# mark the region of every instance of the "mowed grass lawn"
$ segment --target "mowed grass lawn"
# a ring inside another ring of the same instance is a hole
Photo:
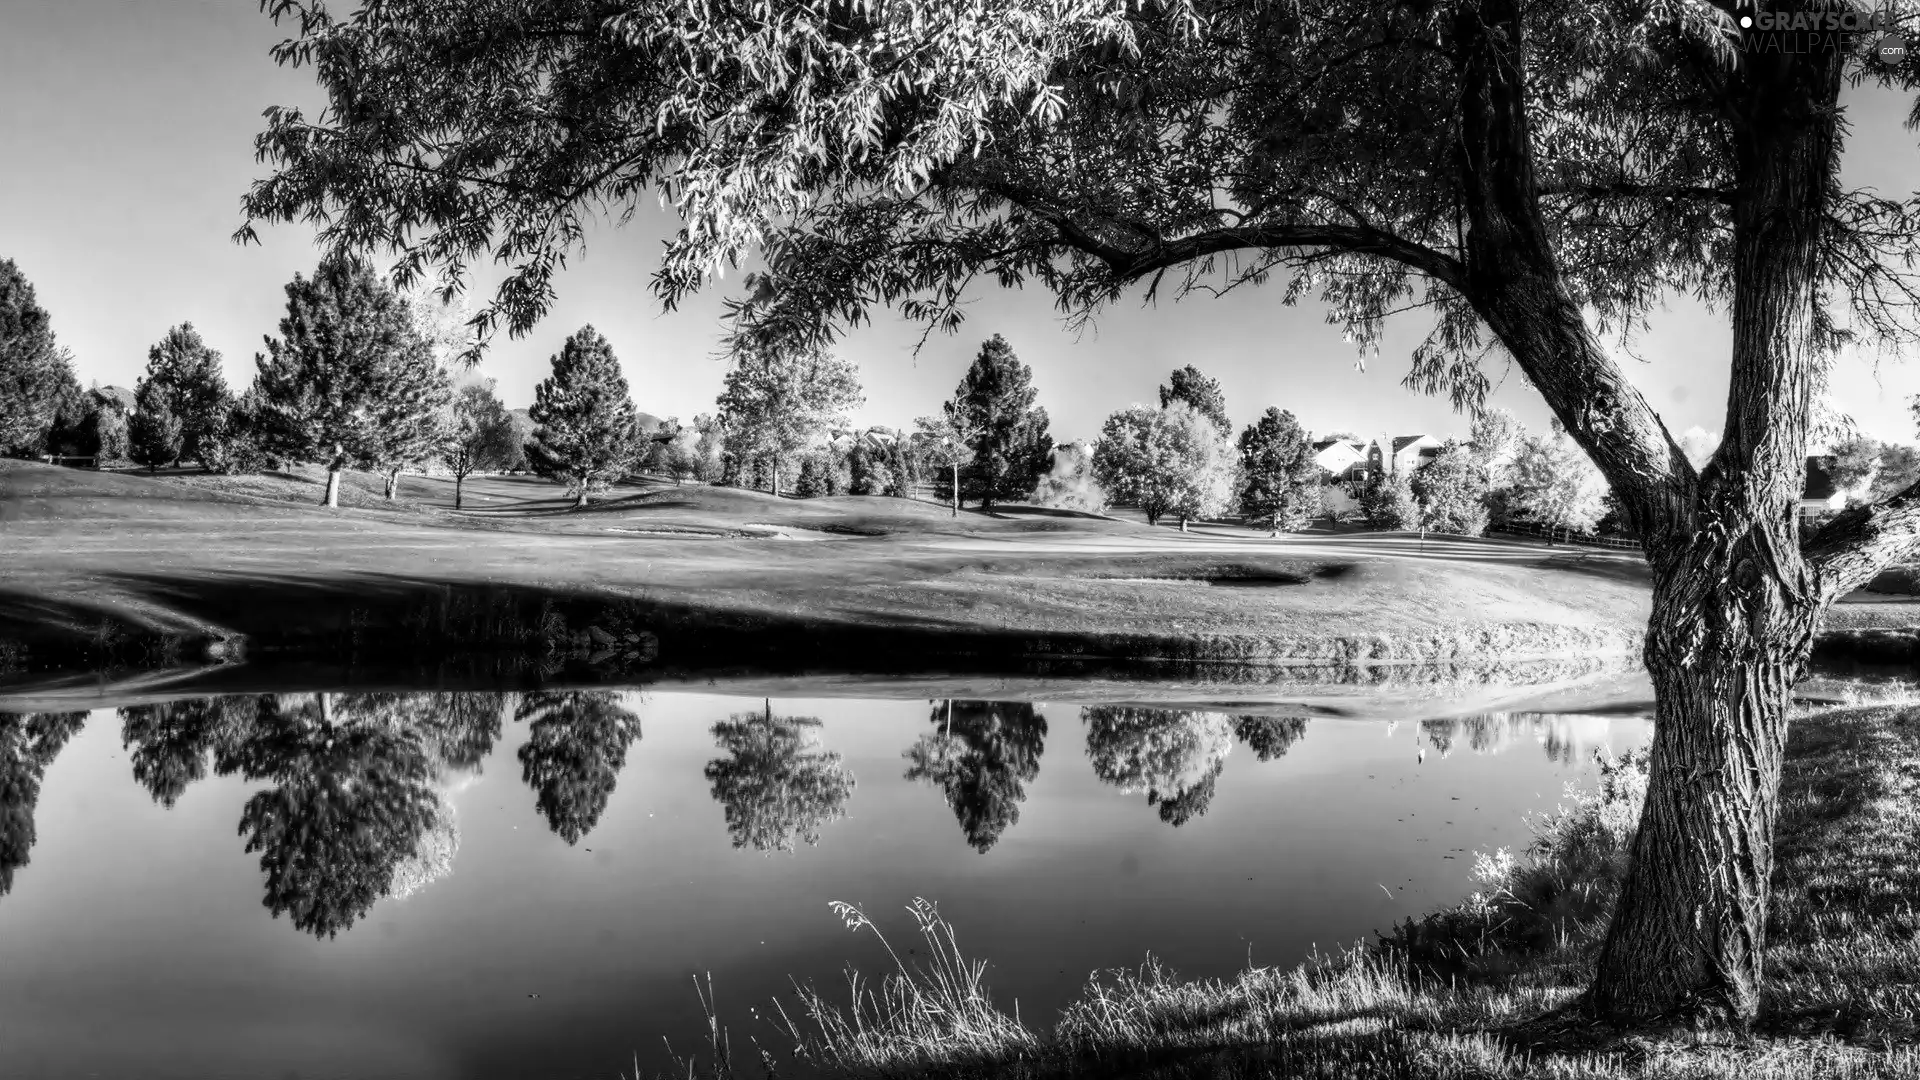
[[[454,512],[450,480],[408,476],[395,502],[381,499],[381,477],[352,475],[338,510],[320,508],[318,470],[241,477],[87,472],[19,462],[0,462],[0,521],[8,556],[0,587],[0,623],[108,613],[150,626],[258,634],[282,620],[301,620],[333,593],[406,584],[453,588],[480,585],[633,598],[718,613],[955,634],[1150,635],[1256,640],[1385,639],[1505,634],[1505,648],[1525,651],[1528,635],[1568,627],[1624,636],[1638,632],[1649,611],[1644,571],[1633,554],[1579,553],[1514,542],[1371,535],[1268,538],[1255,532],[1194,534],[1095,516],[1017,507],[992,514],[878,496],[798,500],[704,485],[623,486],[578,512],[558,487],[530,477],[470,477],[466,510]]]

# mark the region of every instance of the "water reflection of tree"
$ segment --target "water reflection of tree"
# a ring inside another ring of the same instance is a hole
[[[1584,758],[1587,751],[1585,740],[1573,728],[1570,717],[1551,714],[1502,712],[1420,722],[1421,736],[1444,757],[1461,744],[1476,754],[1497,753],[1530,737],[1541,746],[1549,760],[1562,765],[1571,765]]]
[[[452,816],[432,785],[447,772],[472,771],[490,750],[500,731],[501,695],[486,693],[326,693],[190,699],[121,709],[122,735],[137,780],[163,805],[171,807],[190,784],[206,776],[209,758],[216,773],[273,783],[247,801],[240,826],[249,854],[258,850],[267,881],[265,904],[276,916],[287,912],[298,929],[328,938],[353,925],[404,876],[409,891],[446,872],[458,842]]]
[[[247,736],[216,758],[217,767],[276,785],[253,795],[242,811],[241,829],[249,854],[258,850],[267,879],[264,903],[277,916],[286,912],[296,928],[328,939],[357,922],[392,886],[396,866],[414,856],[421,836],[434,824],[442,809],[432,785],[436,767],[430,747],[418,726],[398,721],[391,702],[378,695],[313,694],[262,698]]]
[[[971,846],[984,854],[1017,819],[1027,784],[1035,779],[1048,727],[1031,703],[961,700],[935,702],[930,720],[939,728],[922,736],[905,754],[909,764],[905,779],[927,781],[942,789]]]
[[[516,721],[531,721],[528,738],[519,751],[523,780],[536,791],[536,805],[553,830],[572,846],[594,829],[611,796],[629,747],[641,734],[638,716],[621,706],[617,691],[541,691],[525,694],[515,712]]]
[[[14,870],[29,863],[30,851],[36,840],[35,813],[45,770],[87,719],[87,712],[64,713],[0,713],[0,897],[11,892]]]
[[[1284,756],[1293,744],[1306,734],[1306,719],[1299,717],[1281,717],[1244,715],[1234,718],[1234,736],[1254,752],[1259,761],[1268,762]]]
[[[796,841],[817,845],[822,825],[845,814],[844,805],[856,783],[837,753],[815,750],[819,719],[774,716],[769,701],[763,712],[738,714],[712,728],[717,746],[727,756],[713,760],[704,768],[714,798],[722,805],[728,830],[735,848],[751,847],[764,852],[793,850]]]
[[[1217,781],[1233,745],[1233,724],[1225,714],[1118,706],[1093,706],[1083,709],[1083,720],[1088,724],[1087,749],[1097,777],[1129,794],[1145,793],[1163,821],[1177,827],[1205,813],[1215,793]]]

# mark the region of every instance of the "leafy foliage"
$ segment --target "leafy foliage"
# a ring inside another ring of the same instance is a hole
[[[1017,823],[1027,784],[1036,779],[1048,725],[1031,703],[951,700],[935,702],[929,721],[939,728],[922,736],[905,754],[909,766],[904,777],[910,781],[925,781],[941,788],[971,847],[983,853],[991,849],[1008,828]]]
[[[1146,793],[1150,805],[1157,805],[1161,820],[1176,827],[1204,814],[1212,799],[1217,779],[1233,746],[1233,723],[1223,714],[1120,706],[1091,706],[1083,709],[1082,718],[1087,725],[1087,750],[1097,776],[1128,794]]]
[[[478,471],[505,469],[511,461],[516,450],[514,425],[511,415],[494,392],[494,381],[489,379],[464,385],[454,392],[440,450],[441,458],[458,482]]]
[[[572,846],[594,829],[612,794],[628,749],[640,736],[639,717],[619,704],[619,695],[612,691],[537,691],[526,694],[515,711],[516,722],[531,721],[527,739],[518,752],[523,778],[536,792],[536,806],[555,833]]]
[[[1299,717],[1280,717],[1253,715],[1244,715],[1233,718],[1233,736],[1253,751],[1260,762],[1275,760],[1285,755],[1289,749],[1306,734],[1307,721]]]
[[[1471,536],[1482,535],[1489,519],[1486,504],[1487,485],[1484,473],[1474,462],[1469,451],[1455,440],[1448,440],[1433,460],[1415,471],[1410,479],[1411,491],[1419,503],[1424,527],[1437,532]]]
[[[1044,507],[1072,510],[1087,513],[1103,513],[1107,507],[1109,497],[1096,480],[1092,449],[1082,443],[1065,443],[1055,446],[1050,470],[1040,478],[1032,497],[1034,504]]]
[[[1510,504],[1515,514],[1549,528],[1591,534],[1607,511],[1608,488],[1603,477],[1580,447],[1557,431],[1548,436],[1527,436],[1513,464]]]
[[[820,723],[817,719],[773,716],[770,705],[764,713],[737,714],[712,729],[717,745],[726,756],[711,761],[704,770],[714,798],[721,803],[733,846],[767,852],[792,850],[797,842],[818,844],[822,825],[845,814],[844,804],[856,784],[838,754],[812,749]]]
[[[1116,500],[1141,507],[1150,524],[1169,514],[1184,520],[1218,515],[1230,506],[1235,482],[1233,448],[1214,425],[1181,400],[1158,410],[1136,405],[1108,417],[1094,451],[1093,464],[1097,480]]]
[[[1273,533],[1302,530],[1320,513],[1324,471],[1314,460],[1313,447],[1292,413],[1269,407],[1258,421],[1241,432],[1238,444],[1241,478],[1240,502],[1243,512],[1256,521],[1265,522]]]
[[[847,360],[821,348],[774,348],[738,350],[732,359],[718,403],[720,422],[726,433],[727,449],[744,464],[763,465],[772,472],[777,495],[777,472],[791,456],[813,445],[827,429],[845,423],[846,414],[863,402],[855,367]]]

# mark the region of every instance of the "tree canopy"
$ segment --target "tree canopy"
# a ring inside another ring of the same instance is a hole
[[[1205,375],[1194,365],[1188,364],[1172,372],[1167,383],[1158,388],[1160,406],[1165,407],[1176,401],[1184,401],[1212,422],[1224,437],[1232,437],[1232,425],[1226,411],[1224,392],[1216,379]]]
[[[863,402],[856,369],[848,360],[823,348],[777,348],[737,350],[733,356],[717,404],[729,451],[744,463],[765,464],[772,472],[774,494],[779,494],[779,470],[789,457],[811,446],[828,428],[845,422],[847,413]]]
[[[207,346],[190,322],[170,328],[165,336],[150,348],[142,386],[153,385],[166,389],[168,406],[180,424],[180,456],[204,464],[213,441],[219,438],[233,400],[225,379],[220,353]]]
[[[1182,400],[1157,410],[1137,405],[1108,417],[1093,453],[1095,478],[1116,499],[1141,507],[1151,525],[1164,516],[1175,516],[1183,522],[1223,513],[1230,505],[1234,490],[1234,459],[1231,445],[1211,422]]]
[[[1913,92],[1920,60],[1878,55],[1868,33],[1833,34],[1808,19],[1739,22],[1737,4],[1707,0],[1258,4],[1105,0],[1012,0],[994,5],[556,0],[531,14],[521,0],[383,0],[338,17],[324,0],[268,0],[268,12],[299,27],[277,57],[312,66],[329,103],[318,117],[274,109],[257,146],[274,171],[247,194],[248,222],[308,219],[328,244],[397,248],[403,275],[492,257],[512,268],[487,314],[523,331],[552,303],[552,278],[601,206],[629,209],[655,188],[683,217],[654,282],[669,306],[750,255],[765,268],[731,310],[735,343],[818,342],[884,306],[951,331],[975,282],[1042,285],[1076,319],[1127,293],[1267,286],[1285,303],[1314,295],[1367,355],[1391,314],[1423,308],[1430,332],[1411,353],[1406,384],[1474,407],[1485,399],[1489,366],[1511,361],[1605,478],[1655,572],[1645,657],[1660,710],[1646,812],[1584,1010],[1621,1022],[1677,1017],[1744,1026],[1758,1013],[1776,793],[1790,700],[1822,610],[1920,543],[1920,490],[1910,486],[1802,534],[1797,509],[1808,451],[1821,433],[1828,366],[1841,346],[1900,348],[1920,339],[1920,201],[1845,187],[1839,164],[1854,122],[1843,87]],[[1672,295],[1696,296],[1729,318],[1730,395],[1718,451],[1695,465],[1607,346]],[[1790,16],[1831,10],[1814,0],[1769,0]]]
[[[391,461],[416,437],[419,422],[444,407],[449,391],[447,378],[414,328],[409,307],[362,259],[334,255],[324,259],[311,279],[298,275],[286,286],[287,312],[279,324],[280,338],[267,337],[267,354],[256,357],[255,390],[263,439],[275,455],[324,465],[329,470],[327,505],[336,504],[339,472],[349,468],[372,468]]]

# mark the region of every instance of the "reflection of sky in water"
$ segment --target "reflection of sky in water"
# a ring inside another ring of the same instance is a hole
[[[488,695],[289,695],[4,726],[0,860],[30,855],[0,903],[0,1076],[122,1075],[597,1076],[660,1061],[660,1036],[691,1052],[703,1025],[690,977],[710,970],[738,1049],[749,1034],[782,1045],[746,1016],[798,976],[833,987],[847,961],[876,972],[886,956],[868,936],[850,936],[825,906],[835,898],[861,904],[904,951],[911,928],[899,908],[918,894],[937,900],[969,953],[990,960],[989,985],[1030,1019],[1049,1018],[1095,968],[1138,964],[1150,950],[1185,975],[1229,975],[1247,963],[1286,964],[1466,894],[1471,851],[1521,842],[1523,814],[1558,803],[1565,781],[1589,774],[1591,753],[1644,742],[1643,719],[1509,713],[1402,724],[1098,706],[561,692],[504,700]]]

